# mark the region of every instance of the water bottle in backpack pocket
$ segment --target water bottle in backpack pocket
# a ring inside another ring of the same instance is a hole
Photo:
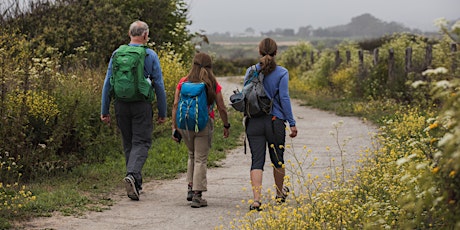
[[[110,82],[112,86],[112,94],[115,99],[128,102],[137,101],[154,101],[154,90],[151,83],[151,80],[146,78],[144,74],[144,62],[146,55],[146,46],[137,46],[121,45],[112,58],[112,75],[110,79]]]

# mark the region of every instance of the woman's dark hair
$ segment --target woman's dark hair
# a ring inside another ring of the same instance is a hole
[[[275,41],[273,39],[269,38],[264,38],[259,44],[259,53],[261,56],[260,61],[261,71],[265,76],[273,71],[274,71],[277,65],[274,56],[276,55],[277,51],[277,45]]]
[[[212,70],[212,59],[208,54],[200,52],[200,53],[195,54],[192,65],[191,69],[187,77],[188,81],[193,82],[203,82],[206,84],[207,94],[207,100],[209,106],[214,103],[216,99],[216,84],[217,84],[215,76]]]

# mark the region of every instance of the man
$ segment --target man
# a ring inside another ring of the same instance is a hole
[[[142,168],[148,156],[148,151],[152,144],[151,135],[153,128],[153,110],[151,102],[145,100],[130,102],[115,99],[114,102],[115,113],[118,127],[121,133],[126,164],[126,176],[124,180],[126,184],[126,189],[128,197],[133,200],[139,200],[139,194],[142,187]],[[166,119],[166,95],[160,63],[157,54],[151,49],[147,48],[144,66],[144,75],[149,77],[152,82],[157,100],[158,110],[158,124],[164,123]],[[101,119],[105,124],[110,124],[111,120],[109,109],[111,98],[111,90],[112,86],[110,80],[113,72],[112,67],[113,58],[117,50],[115,50],[109,63],[102,92]],[[149,32],[148,25],[142,21],[135,21],[130,26],[129,31],[130,41],[129,46],[140,46],[147,43],[149,39]]]

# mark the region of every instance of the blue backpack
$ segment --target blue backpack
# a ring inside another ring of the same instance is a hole
[[[207,100],[206,86],[204,82],[196,83],[188,82],[184,82],[181,87],[180,94],[180,99],[178,104],[178,108],[176,114],[176,121],[178,128],[186,130],[193,130],[196,132],[203,130],[206,126],[208,122],[209,118],[209,112]]]

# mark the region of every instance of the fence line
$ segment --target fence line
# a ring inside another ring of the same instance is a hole
[[[404,70],[406,75],[411,72],[416,72],[420,73],[425,70],[431,67],[433,60],[433,49],[432,45],[427,45],[425,49],[425,55],[424,60],[418,68],[414,65],[412,57],[413,57],[413,52],[412,47],[406,48],[405,53],[405,61]],[[394,49],[390,48],[388,51],[388,84],[392,84],[396,79],[396,66]],[[457,43],[451,43],[450,50],[452,59],[452,63],[450,67],[450,71],[455,77],[457,73],[458,60],[456,56],[457,48]],[[368,71],[365,69],[364,60],[364,51],[359,49],[358,54],[359,68],[360,76],[364,76],[362,74]],[[377,48],[372,51],[372,62],[373,66],[378,65],[380,60],[379,57],[380,50]],[[334,53],[335,58],[334,69],[338,68],[343,62],[339,50],[335,50]],[[345,61],[348,65],[351,61],[351,52],[347,49],[345,55],[346,59]],[[313,64],[315,61],[315,51],[310,52],[310,62]],[[318,52],[317,57],[321,54]]]

